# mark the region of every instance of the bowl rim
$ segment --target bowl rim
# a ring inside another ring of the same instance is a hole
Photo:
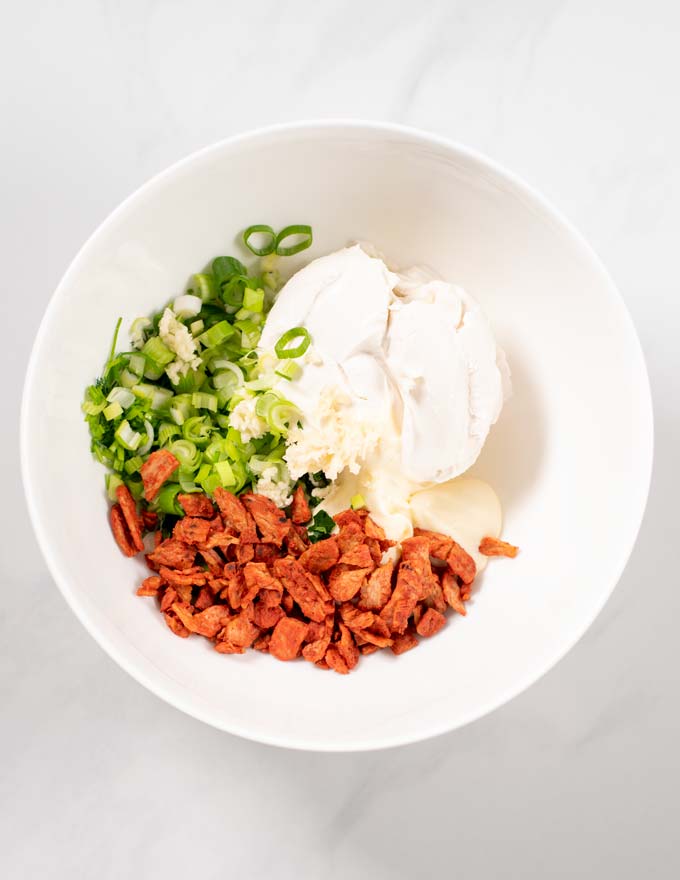
[[[298,750],[321,752],[354,752],[386,749],[422,741],[464,727],[501,707],[534,684],[558,664],[583,636],[601,612],[619,581],[637,541],[649,497],[654,453],[654,425],[651,389],[644,354],[631,316],[615,283],[596,252],[574,225],[534,187],[483,153],[446,137],[415,127],[395,123],[351,118],[331,118],[286,122],[254,128],[225,138],[192,152],[154,175],[134,190],[102,220],[76,253],[49,300],[34,339],[24,379],[20,416],[20,464],[23,487],[30,519],[42,554],[52,577],[70,608],[90,635],[115,662],[134,679],[162,700],[194,718],[225,732],[263,744]],[[398,135],[414,142],[444,149],[488,169],[517,193],[539,206],[581,250],[602,278],[607,295],[624,319],[633,349],[643,400],[640,416],[647,425],[645,446],[640,452],[639,477],[643,491],[630,545],[623,550],[600,602],[567,643],[538,671],[533,670],[497,697],[478,707],[453,724],[445,720],[424,730],[405,735],[392,733],[371,739],[359,738],[344,743],[305,741],[303,737],[268,736],[240,725],[224,723],[200,707],[189,703],[136,665],[93,620],[71,589],[68,574],[58,565],[34,500],[32,471],[28,453],[29,416],[38,353],[49,330],[52,318],[72,278],[76,276],[92,245],[104,234],[110,222],[122,214],[137,200],[145,197],[174,176],[213,153],[278,135],[312,132],[316,129],[322,132],[349,130],[356,134]]]

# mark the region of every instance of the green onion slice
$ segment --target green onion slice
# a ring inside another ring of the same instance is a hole
[[[288,256],[293,255],[311,246],[313,239],[311,226],[303,224],[288,225],[277,234],[275,242],[275,251],[277,255],[284,256]],[[288,238],[297,239],[292,244],[284,245],[283,242]]]
[[[245,245],[251,252],[257,256],[267,256],[275,251],[277,237],[274,231],[270,226],[263,224],[256,224],[248,227],[243,233],[243,240]],[[264,244],[258,246],[250,241],[252,236],[258,236],[260,241],[264,238]]]
[[[297,358],[303,355],[308,349],[311,342],[311,337],[307,329],[303,327],[295,327],[285,332],[280,338],[275,346],[275,353],[279,359]],[[301,340],[297,345],[291,346],[292,342]]]

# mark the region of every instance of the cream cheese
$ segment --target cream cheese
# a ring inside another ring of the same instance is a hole
[[[465,291],[418,269],[397,275],[378,257],[355,245],[313,261],[290,279],[279,294],[265,324],[260,344],[262,352],[271,351],[282,334],[292,327],[305,326],[313,339],[313,354],[301,360],[302,372],[294,381],[281,380],[276,390],[296,405],[302,414],[301,425],[290,432],[285,460],[293,478],[322,469],[334,483],[322,506],[333,513],[348,506],[352,495],[362,494],[374,517],[395,541],[409,536],[415,525],[445,532],[476,553],[474,528],[469,533],[445,511],[458,510],[460,498],[477,508],[475,523],[485,527],[479,537],[500,533],[499,506],[492,490],[464,489],[455,478],[472,466],[501,410],[509,385],[509,373],[482,309]]]

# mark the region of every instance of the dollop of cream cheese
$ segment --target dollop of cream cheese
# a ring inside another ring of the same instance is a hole
[[[458,540],[463,535],[459,526],[441,513],[448,505],[441,500],[449,492],[454,509],[462,490],[455,479],[475,462],[509,391],[509,371],[481,307],[463,290],[418,268],[404,273],[392,272],[380,257],[356,245],[314,260],[290,279],[279,294],[264,326],[260,347],[263,353],[271,351],[282,334],[293,327],[305,326],[312,337],[313,349],[301,360],[302,372],[294,381],[281,380],[276,390],[296,405],[302,414],[301,425],[289,433],[286,460],[292,478],[322,470],[334,483],[322,506],[332,513],[347,507],[352,496],[361,493],[374,517],[394,541],[411,535],[414,525],[448,533]],[[500,534],[497,499],[491,489],[463,495],[480,509],[476,521],[484,527],[477,538],[466,535],[459,542],[468,550],[485,535]],[[426,493],[437,492],[430,503]]]

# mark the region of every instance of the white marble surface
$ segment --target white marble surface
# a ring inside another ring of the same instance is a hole
[[[0,875],[13,878],[127,877],[390,878],[454,875],[479,878],[672,878],[680,873],[677,847],[680,711],[678,543],[678,444],[680,157],[678,104],[680,8],[673,0],[465,0],[461,2],[202,2],[30,1],[4,5],[0,44],[2,294],[3,477],[1,582],[6,595],[0,620]],[[277,751],[224,735],[176,712],[140,687],[103,654],[66,607],[40,558],[25,511],[18,469],[17,423],[21,380],[35,330],[52,290],[82,241],[117,203],[153,173],[206,143],[267,122],[334,115],[384,119],[422,126],[483,150],[536,185],[578,225],[606,261],[635,320],[648,361],[655,402],[657,449],[652,493],[641,535],[617,591],[585,638],[554,671],[511,704],[465,729],[420,745],[365,755],[318,755]]]

